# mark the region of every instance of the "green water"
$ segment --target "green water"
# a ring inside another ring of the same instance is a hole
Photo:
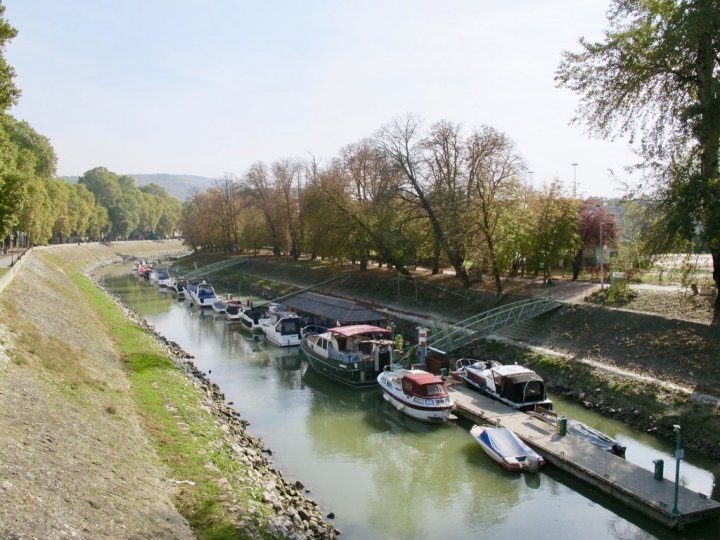
[[[550,467],[539,474],[513,474],[501,468],[485,454],[468,433],[471,425],[461,421],[438,427],[409,419],[385,403],[378,389],[359,391],[341,386],[309,371],[299,349],[284,350],[268,345],[260,338],[183,302],[132,276],[129,264],[102,270],[101,275],[109,286],[161,333],[195,356],[194,364],[216,382],[243,417],[250,421],[249,431],[273,450],[273,460],[289,480],[303,482],[326,514],[332,511],[343,539],[436,539],[440,538],[555,539],[569,538],[596,539],[715,539],[720,537],[719,521],[688,528],[682,532],[667,531]],[[673,444],[639,432],[554,397],[558,412],[585,422],[618,439],[628,446],[627,459],[652,470],[652,459],[664,458],[666,477],[674,478]],[[718,499],[713,487],[720,472],[719,463],[688,452],[688,459],[682,463],[683,483],[692,489]]]

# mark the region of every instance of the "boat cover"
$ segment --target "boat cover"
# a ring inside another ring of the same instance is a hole
[[[345,337],[351,337],[359,335],[380,333],[386,335],[391,335],[392,331],[371,325],[352,325],[350,326],[338,327],[329,329],[329,332]]]
[[[485,427],[483,432],[479,438],[498,455],[504,458],[513,457],[522,462],[527,455],[538,455],[517,437],[513,431],[508,428],[501,427],[497,428],[491,427]]]
[[[411,373],[402,376],[403,385],[403,390],[406,395],[418,395],[416,396],[439,398],[447,396],[448,392],[442,380],[433,374],[425,372]]]

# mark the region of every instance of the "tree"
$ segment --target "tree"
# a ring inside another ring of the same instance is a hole
[[[593,199],[588,199],[581,202],[579,208],[580,220],[578,226],[578,234],[580,238],[579,248],[575,250],[573,261],[573,280],[577,280],[579,273],[582,269],[582,264],[584,252],[600,246],[600,230],[602,230],[602,235],[603,243],[612,243],[616,241],[617,237],[617,224],[614,216],[603,206],[597,201]]]
[[[405,179],[405,193],[409,200],[413,200],[426,214],[431,224],[435,240],[445,253],[464,287],[469,288],[471,284],[465,265],[465,254],[462,244],[457,243],[458,236],[455,234],[460,224],[443,216],[443,209],[447,210],[448,206],[444,204],[437,205],[433,204],[433,187],[438,187],[438,182],[453,185],[456,181],[457,165],[456,160],[461,158],[456,153],[459,149],[456,145],[459,127],[448,123],[440,123],[432,128],[430,136],[427,140],[423,140],[420,130],[421,122],[418,117],[409,114],[403,117],[395,119],[380,131],[377,138],[379,145],[396,166]],[[427,169],[429,162],[437,165],[437,170]],[[443,194],[439,194],[438,201],[444,200]],[[431,155],[437,150],[437,156]]]
[[[501,273],[509,264],[516,251],[513,240],[513,216],[517,211],[522,193],[522,185],[518,175],[525,170],[525,164],[515,148],[515,144],[505,135],[488,126],[484,126],[480,130],[475,130],[467,142],[468,162],[468,190],[473,194],[474,226],[481,236],[495,282],[497,295],[502,294]]]
[[[662,223],[668,245],[678,237],[691,241],[697,232],[712,254],[714,268],[713,279],[720,288],[720,179],[718,175],[718,157],[720,150],[720,4],[715,0],[613,0],[608,16],[609,26],[603,42],[590,43],[581,38],[582,53],[565,52],[556,75],[559,86],[569,88],[581,95],[577,121],[585,121],[591,133],[605,138],[628,134],[633,142],[640,137],[638,152],[644,159],[642,169],[651,184],[645,188],[651,201],[647,211],[665,217],[655,222]],[[720,294],[715,302],[713,323],[720,325]]]

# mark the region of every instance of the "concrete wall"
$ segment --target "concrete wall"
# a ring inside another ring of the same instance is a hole
[[[9,285],[21,268],[25,261],[31,253],[34,248],[29,248],[26,252],[13,266],[9,268],[8,272],[1,276],[0,277],[0,292],[4,291],[5,288]]]

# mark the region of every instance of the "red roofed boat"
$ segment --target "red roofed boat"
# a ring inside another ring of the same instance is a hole
[[[383,398],[399,410],[410,417],[425,421],[439,423],[445,422],[451,414],[454,404],[450,398],[445,384],[440,378],[428,372],[417,370],[399,370],[395,371],[384,371],[378,375],[377,379],[383,391]]]
[[[302,333],[301,348],[307,357],[309,366],[320,374],[342,383],[357,387],[373,385],[377,384],[377,375],[382,372],[383,368],[391,364],[392,354],[392,331],[371,325],[351,325],[328,329],[315,326],[306,326]]]

